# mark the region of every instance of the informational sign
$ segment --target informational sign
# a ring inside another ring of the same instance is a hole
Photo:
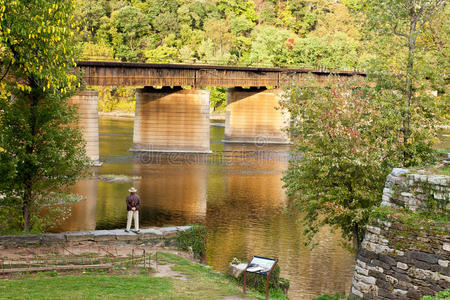
[[[270,299],[269,298],[269,282],[270,276],[278,261],[277,259],[273,259],[264,257],[257,256],[253,256],[252,260],[250,262],[247,266],[244,272],[244,284],[243,291],[244,297],[246,294],[246,272],[260,274],[264,276],[266,276],[266,300]]]
[[[254,256],[250,263],[249,264],[246,270],[247,272],[260,274],[265,275],[267,276],[274,266],[277,260],[275,259],[268,258],[264,257]]]

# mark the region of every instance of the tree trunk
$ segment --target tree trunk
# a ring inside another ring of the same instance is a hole
[[[32,184],[28,183],[27,182],[26,186],[23,199],[22,213],[23,215],[24,226],[23,230],[26,232],[29,232],[31,223],[30,221],[31,217],[30,211],[31,207],[30,207],[32,195]]]
[[[403,127],[403,144],[404,148],[403,159],[403,163],[405,166],[409,166],[412,155],[411,149],[409,149],[409,140],[411,136],[410,121],[411,123],[411,108],[413,100],[413,74],[415,45],[417,34],[416,25],[417,27],[417,19],[412,17],[410,23],[410,29],[408,37],[408,58],[406,72],[406,106],[404,114]]]
[[[352,229],[353,233],[352,244],[354,250],[358,251],[360,247],[360,240],[358,226],[357,224],[355,225],[354,225]]]
[[[30,161],[26,161],[27,169],[31,171],[25,175],[23,182],[25,186],[23,193],[23,201],[22,210],[24,225],[24,231],[29,233],[31,226],[31,206],[33,202],[33,178],[35,174],[33,173],[34,167],[33,163]],[[35,149],[35,137],[37,133],[37,116],[36,118],[37,110],[36,112],[39,101],[39,98],[33,95],[30,95],[30,118],[29,122],[30,126],[30,132],[32,137],[32,142],[27,145],[25,150],[28,156],[32,155]],[[29,81],[32,88],[36,88],[35,81],[30,77]]]

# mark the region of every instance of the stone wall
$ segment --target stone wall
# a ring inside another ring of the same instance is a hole
[[[450,253],[450,239],[448,222],[440,222],[430,221],[428,227],[428,222],[425,217],[421,219],[419,214],[405,214],[400,212],[391,211],[388,218],[379,218],[371,222],[367,229],[366,234],[357,258],[351,289],[351,295],[356,298],[373,299],[419,299],[424,295],[433,295],[439,291],[450,288],[450,273],[449,269]],[[450,177],[439,175],[428,175],[423,172],[414,174],[405,169],[394,169],[387,178],[383,195],[381,207],[404,208],[416,213],[426,210],[432,210],[448,217],[449,211]]]
[[[98,230],[86,231],[46,234],[11,235],[9,236],[0,236],[0,249],[3,247],[11,247],[35,245],[40,244],[45,245],[71,243],[72,242],[107,242],[122,241],[129,242],[167,239],[175,237],[178,232],[188,230],[192,226],[175,226],[169,227],[149,228],[141,229],[139,234],[137,234],[132,231],[126,233],[123,229],[109,230]]]

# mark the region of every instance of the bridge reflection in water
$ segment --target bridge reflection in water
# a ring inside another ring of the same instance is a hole
[[[125,198],[131,185],[136,186],[142,198],[141,223],[145,226],[180,225],[192,223],[205,224],[208,228],[207,263],[217,270],[225,272],[232,257],[249,258],[253,255],[259,255],[279,258],[283,276],[291,280],[290,295],[292,299],[309,299],[322,293],[348,290],[351,282],[353,257],[339,246],[339,235],[330,233],[325,229],[318,234],[319,244],[312,252],[303,245],[302,227],[297,221],[298,217],[289,215],[284,212],[288,202],[281,179],[288,163],[289,145],[261,146],[223,143],[224,127],[210,127],[212,154],[170,154],[134,155],[127,150],[132,146],[133,120],[100,119],[101,160],[106,162],[97,171],[97,175],[113,174],[141,177],[129,182],[103,182],[92,179],[82,182],[76,188],[86,189],[88,201],[74,205],[74,214],[59,230],[82,230],[93,229],[92,223],[98,229],[124,228],[126,220]]]

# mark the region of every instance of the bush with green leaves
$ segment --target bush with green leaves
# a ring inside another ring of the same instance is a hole
[[[286,279],[280,277],[280,272],[281,270],[279,265],[276,265],[270,276],[269,281],[269,290],[276,293],[277,291],[281,293],[286,294],[289,289],[290,285],[290,280]],[[265,294],[266,288],[267,277],[264,275],[253,273],[247,272],[246,277],[246,286],[254,289]],[[242,286],[244,282],[244,273],[241,273],[237,279],[237,280]]]
[[[450,289],[446,289],[446,290],[441,291],[434,296],[425,296],[420,299],[422,300],[431,300],[446,299],[450,299]]]
[[[206,244],[207,230],[205,226],[199,225],[193,225],[187,230],[178,232],[176,239],[179,248],[185,251],[192,249],[194,256],[199,259],[204,259],[206,255]]]

